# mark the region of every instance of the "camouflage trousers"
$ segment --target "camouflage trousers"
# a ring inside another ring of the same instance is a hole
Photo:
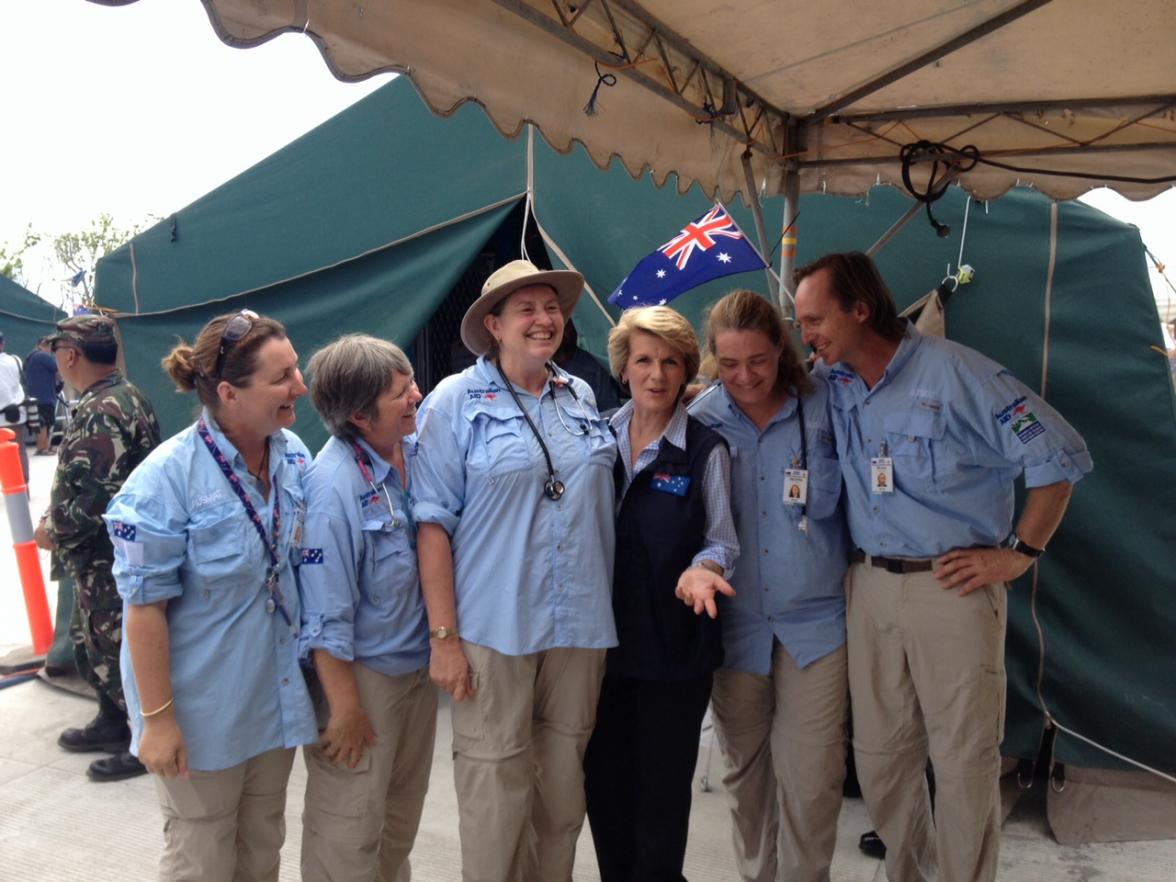
[[[104,716],[126,718],[126,711],[120,667],[120,653],[122,638],[122,600],[118,594],[115,581],[108,568],[74,572],[75,600],[71,616],[70,629],[75,661],[79,672],[96,691]]]

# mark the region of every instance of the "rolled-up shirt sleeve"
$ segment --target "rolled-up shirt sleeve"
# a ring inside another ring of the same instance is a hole
[[[333,504],[343,504],[334,494],[320,494],[312,488],[308,501],[308,511],[304,529],[302,559],[298,579],[301,596],[303,624],[299,637],[299,655],[306,659],[314,649],[322,649],[340,660],[353,661],[355,656],[355,610],[359,600],[357,568],[361,563],[358,552],[362,540],[354,536],[349,521],[327,509]]]
[[[726,446],[720,443],[714,447],[708,457],[703,478],[703,484],[706,509],[706,522],[703,548],[693,557],[692,564],[698,565],[705,560],[713,561],[722,568],[724,577],[728,579],[733,575],[735,563],[740,553],[740,549],[731,508],[730,456]]]
[[[413,477],[414,517],[418,523],[438,523],[452,537],[460,519],[465,500],[466,464],[466,450],[458,436],[458,427],[449,409],[453,402],[426,399],[418,419],[419,427]],[[464,434],[468,439],[468,426]]]
[[[146,605],[178,597],[183,593],[179,572],[186,556],[187,538],[185,529],[168,516],[167,496],[124,491],[114,498],[104,516],[114,548],[114,574],[120,596],[132,605]]]
[[[985,389],[993,402],[991,422],[983,433],[1008,461],[1020,464],[1027,489],[1065,481],[1074,484],[1093,468],[1093,461],[1085,442],[1073,427],[1055,409],[1005,370],[990,378]]]

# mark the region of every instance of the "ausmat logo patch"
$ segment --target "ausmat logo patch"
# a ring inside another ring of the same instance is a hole
[[[1029,408],[1026,398],[1022,395],[995,415],[997,420],[1001,425],[1007,425],[1010,429],[1024,444],[1045,433],[1045,428]]]
[[[501,390],[496,385],[491,387],[476,389],[467,389],[467,400],[494,400]]]
[[[832,369],[828,375],[830,380],[844,386],[848,386],[853,382],[854,374],[840,369]]]

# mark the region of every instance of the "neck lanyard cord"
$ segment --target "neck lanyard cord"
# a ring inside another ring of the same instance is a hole
[[[202,416],[197,423],[197,431],[203,442],[244,507],[247,515],[254,526],[270,559],[270,566],[265,579],[265,584],[276,609],[280,612],[288,627],[296,630],[286,606],[279,582],[279,559],[277,553],[281,531],[280,488],[273,486],[274,500],[271,534],[268,538],[261,518],[250,501],[238,477],[212,437],[205,421]]]
[[[540,446],[545,459],[550,483],[555,481],[556,473],[548,447],[530,416],[524,407],[512,384],[502,370],[497,358],[494,363],[497,370],[511,396],[518,407],[530,429]]]
[[[798,393],[797,398],[797,413],[798,417],[801,442],[801,467],[807,474],[808,468],[807,443],[807,437],[802,398]],[[801,504],[801,518],[806,517],[807,503]]]

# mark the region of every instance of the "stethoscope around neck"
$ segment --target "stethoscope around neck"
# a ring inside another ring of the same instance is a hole
[[[352,440],[350,444],[355,461],[363,479],[367,481],[375,497],[382,497],[386,504],[394,527],[402,526],[396,516],[392,500],[387,488],[387,476],[377,484],[374,478],[369,457],[356,441]],[[398,485],[397,489],[404,507],[404,513],[409,525],[409,541],[415,548],[415,528],[412,510],[412,503],[406,491]],[[404,467],[407,469],[407,460]]]
[[[549,361],[546,366],[550,373],[548,384],[550,388],[556,415],[565,431],[574,436],[588,435],[590,418],[586,412],[583,403],[571,383],[556,383],[556,367]],[[537,427],[524,406],[516,390],[501,368],[498,359],[494,359],[493,363],[504,385],[522,414],[530,430],[541,448],[546,464],[548,474],[543,486],[544,495],[548,500],[557,501],[565,494],[566,486],[556,476],[556,471],[549,449]],[[583,421],[578,431],[568,426],[563,416],[556,397],[557,386],[566,388],[578,405]]]

